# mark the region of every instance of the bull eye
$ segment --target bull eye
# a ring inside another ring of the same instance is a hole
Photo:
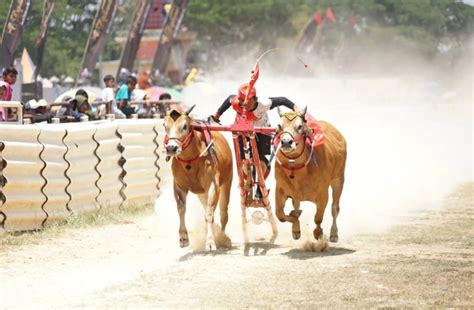
[[[183,130],[187,130],[187,125],[186,123],[183,127]]]
[[[302,124],[300,124],[297,128],[297,129],[299,132],[302,128]]]

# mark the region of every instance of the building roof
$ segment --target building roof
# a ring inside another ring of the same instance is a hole
[[[163,7],[163,0],[153,0],[153,1],[147,20],[145,25],[145,29],[161,29],[163,26],[164,21],[165,17],[165,13]]]

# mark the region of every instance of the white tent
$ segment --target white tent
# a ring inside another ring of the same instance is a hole
[[[23,80],[22,83],[33,83],[34,81],[34,72],[36,67],[33,62],[29,54],[25,48],[24,48],[22,53],[21,62],[23,76]]]

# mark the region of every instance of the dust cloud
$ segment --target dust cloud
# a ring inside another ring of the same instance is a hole
[[[277,74],[271,65],[272,59],[268,57],[261,62],[260,77],[256,85],[259,97],[285,96],[301,107],[307,106],[309,112],[316,118],[330,122],[338,128],[346,138],[348,149],[345,185],[341,200],[341,210],[338,220],[340,241],[350,235],[381,232],[403,221],[403,217],[416,210],[438,208],[447,194],[461,184],[473,180],[473,128],[472,70],[467,69],[439,78],[427,64],[416,66],[404,65],[417,69],[403,74],[392,74],[388,68],[386,73],[371,76],[330,74],[322,75],[309,71],[302,77],[284,73]],[[227,96],[235,93],[238,86],[247,81],[255,60],[246,57],[233,63],[227,62],[227,69],[207,75],[205,82],[198,82],[185,89],[184,101],[187,105],[198,104],[193,112],[203,117],[214,113]],[[315,206],[310,203],[302,203],[302,240],[295,242],[291,239],[290,223],[279,223],[279,236],[276,242],[305,248],[313,235]],[[202,247],[204,215],[199,202],[191,193],[188,197],[187,223],[193,248]],[[157,215],[168,213],[168,219],[175,222],[169,225],[178,240],[178,217],[172,193],[171,174],[161,177],[169,180],[157,204]],[[242,242],[237,176],[234,172],[229,217],[228,232],[233,242]],[[270,226],[264,224],[257,226],[250,224],[250,233],[254,241],[270,237]],[[324,233],[328,234],[332,220],[329,201],[323,224]],[[223,124],[231,124],[236,113],[230,109],[221,119]],[[274,126],[278,121],[277,111],[270,111],[270,118]],[[274,188],[273,172],[268,179],[269,188]],[[309,63],[309,70],[318,64]],[[270,191],[272,207],[274,195]],[[300,68],[290,70],[305,70],[299,63]],[[468,60],[466,66],[472,65],[472,61]],[[286,207],[289,213],[291,202]],[[287,60],[295,55],[288,54]]]

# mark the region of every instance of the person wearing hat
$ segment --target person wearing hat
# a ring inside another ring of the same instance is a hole
[[[41,99],[37,101],[34,99],[30,99],[25,105],[25,110],[26,114],[24,115],[30,115],[33,121],[33,123],[46,122],[51,123],[52,117],[52,113],[48,111],[48,104],[45,99]]]
[[[76,92],[75,97],[74,99],[70,101],[72,111],[72,115],[77,123],[78,122],[80,121],[82,116],[87,115],[90,120],[92,115],[91,112],[91,106],[87,99],[89,99],[88,95],[86,91],[82,89],[78,89]]]
[[[220,116],[231,107],[236,111],[236,122],[245,114],[247,120],[252,122],[257,127],[269,127],[270,125],[267,112],[272,109],[281,106],[285,106],[291,110],[295,110],[295,104],[285,97],[280,97],[258,98],[255,86],[253,86],[246,83],[240,86],[238,90],[238,95],[230,95],[222,104],[211,118],[215,122],[220,123]],[[264,169],[268,169],[269,162],[265,155],[270,155],[271,151],[271,136],[261,133],[257,133],[256,136],[258,150],[260,159],[265,165]],[[242,158],[244,154],[242,139],[243,138],[239,137],[239,145]],[[257,188],[256,198],[261,196],[260,188]]]

